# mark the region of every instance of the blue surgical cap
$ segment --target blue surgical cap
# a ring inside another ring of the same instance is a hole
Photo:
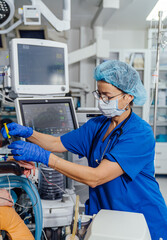
[[[116,60],[107,60],[101,64],[96,67],[94,74],[94,78],[98,81],[102,80],[113,85],[124,92],[134,96],[134,98],[133,102],[137,105],[142,105],[146,102],[147,98],[147,94],[145,89],[142,83],[138,72],[132,67],[126,63]]]

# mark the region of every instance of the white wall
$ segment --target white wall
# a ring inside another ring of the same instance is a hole
[[[67,35],[67,39],[68,51],[69,53],[78,49],[79,49],[80,46],[79,41],[80,37],[79,34],[80,34],[78,29],[70,29],[72,30],[68,31]],[[69,82],[70,80],[73,81],[77,82],[81,81],[79,79],[79,63],[74,64],[70,65],[69,70]]]
[[[103,30],[103,34],[102,38],[110,41],[110,45],[111,49],[140,49],[147,48],[147,31],[143,31],[121,30],[110,30],[112,31],[107,30],[107,31]],[[91,92],[95,89],[95,83],[93,78],[93,74],[96,60],[92,58],[93,59],[88,59],[83,61],[79,64],[74,64],[69,67],[70,77],[73,81],[79,81],[84,82],[89,84],[91,89],[90,93],[86,95],[86,102],[82,103],[82,107],[93,107],[95,102],[94,100]],[[93,31],[89,28],[81,28],[81,32],[78,28],[78,30],[70,30],[68,36],[68,44],[69,52],[73,51],[79,48],[80,47],[84,47],[89,45],[94,41],[93,36]]]
[[[118,49],[127,48],[139,49],[142,48],[147,48],[147,31],[138,31],[124,30],[120,31],[114,30],[115,31],[110,30],[112,31],[103,31],[103,37],[104,39],[108,39],[110,41],[110,45],[112,49],[114,48]]]
[[[95,58],[89,58],[91,59],[84,60],[75,64],[70,65],[69,68],[69,80],[83,83],[87,83],[90,87],[91,89],[90,93],[87,94],[81,98],[81,107],[93,107],[94,105],[94,99],[92,93],[94,89],[95,84],[95,80],[93,78],[93,74],[95,66]],[[93,34],[91,29],[82,27],[81,29],[71,29],[68,33],[68,41],[67,41],[69,53],[92,44],[93,42]]]
[[[90,87],[90,93],[86,94],[85,98],[84,95],[81,100],[81,106],[84,107],[94,107],[94,98],[92,94],[92,92],[95,88],[95,81],[93,77],[94,70],[95,66],[95,58],[89,58],[89,59],[81,61],[80,64],[80,81],[83,83],[87,83]],[[93,36],[93,32],[91,28],[82,27],[80,30],[80,47],[82,48],[92,44],[94,41]]]

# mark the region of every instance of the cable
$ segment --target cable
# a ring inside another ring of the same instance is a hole
[[[28,209],[33,208],[37,205],[38,201],[36,194],[34,191],[28,178],[27,179],[27,180],[36,198],[36,203],[32,206],[28,207],[21,205],[17,203],[14,204],[23,208]],[[1,199],[6,200],[13,203],[13,201],[9,200],[10,199],[0,197]],[[8,176],[7,176],[9,184],[9,194],[10,192],[10,181]],[[23,212],[20,214],[21,215]]]
[[[24,221],[31,218],[31,216],[26,216],[24,219]]]
[[[21,207],[27,209],[33,208],[37,205],[38,201],[36,194],[33,189],[29,180],[27,176],[27,180],[36,198],[36,203],[32,206],[28,207],[21,205],[17,203],[15,203],[16,205]],[[24,210],[23,212],[19,215],[23,214]]]
[[[58,185],[54,183],[51,183],[46,177],[42,170],[41,171],[41,172],[46,182],[51,185],[57,186],[60,190],[66,194],[68,194],[70,196],[74,195],[74,192],[73,194],[69,194],[68,192],[63,189]],[[73,198],[71,198],[74,204],[76,203],[74,201]]]
[[[31,207],[27,207],[19,204],[17,203],[14,204],[23,208],[28,209],[33,208],[36,204],[36,203],[32,206]],[[12,203],[14,202],[6,198],[0,197],[0,199],[2,199],[10,202]]]
[[[0,94],[2,97],[7,99],[11,101],[12,102],[14,102],[14,100],[9,97],[5,96],[1,91]]]
[[[42,170],[41,171],[41,172],[45,180],[48,184],[57,186],[60,190],[66,194],[70,195],[74,195],[75,193],[70,194],[66,191],[56,184],[55,183],[51,183],[46,177]],[[75,192],[77,193],[81,191],[84,191],[82,190],[87,188],[87,186],[83,186],[85,187]]]
[[[26,212],[27,209],[26,208],[18,215],[20,216],[25,212]]]
[[[57,186],[60,190],[66,194],[67,192],[58,185],[54,183],[49,182],[46,177],[42,170],[41,171],[41,172],[46,182],[51,185]]]
[[[27,209],[33,208],[37,205],[38,201],[36,194],[33,189],[29,180],[27,176],[27,180],[36,198],[36,203],[32,206],[28,207],[21,205],[17,203],[15,203],[16,205],[21,207]],[[19,215],[23,214],[24,210],[23,212]]]
[[[37,205],[38,201],[37,195],[36,194],[33,189],[31,185],[31,183],[28,177],[27,178],[28,182],[36,198],[36,203],[31,207],[35,207]]]
[[[0,197],[0,199],[6,200],[7,201],[11,203],[12,203],[14,202],[6,198]]]
[[[43,229],[42,230],[43,234],[45,238],[45,240],[48,240],[45,233]]]

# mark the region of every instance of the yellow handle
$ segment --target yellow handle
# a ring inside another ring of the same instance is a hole
[[[9,131],[6,123],[4,123],[4,125],[7,135],[8,138],[11,138],[10,134],[9,136]]]

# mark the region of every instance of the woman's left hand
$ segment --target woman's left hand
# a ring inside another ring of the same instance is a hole
[[[35,144],[23,141],[19,140],[21,141],[17,141],[10,143],[12,144],[8,146],[9,149],[13,149],[11,151],[15,160],[20,161],[20,160],[25,161],[41,162],[42,163],[48,166],[49,158],[51,152],[48,151]]]

